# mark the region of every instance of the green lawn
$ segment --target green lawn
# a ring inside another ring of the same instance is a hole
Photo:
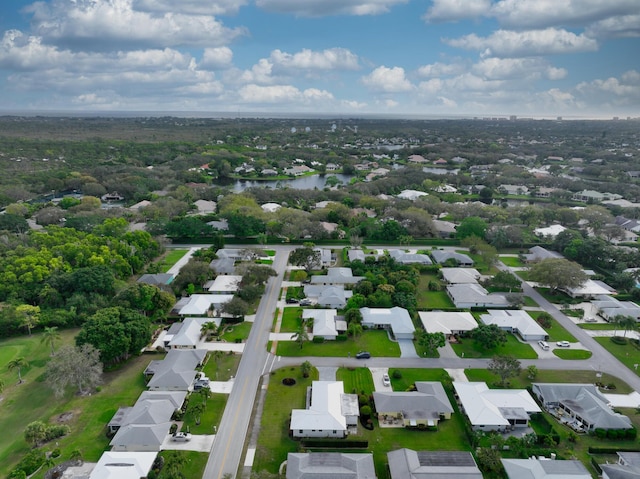
[[[562,341],[577,342],[574,336],[561,325],[555,319],[551,319],[551,326],[545,329],[549,335],[549,341],[551,342]],[[543,312],[534,311],[530,311],[529,313],[535,320]]]
[[[592,352],[587,350],[577,349],[563,349],[557,348],[553,350],[554,355],[562,359],[573,360],[581,360],[590,358],[592,356]]]
[[[204,453],[191,451],[161,451],[160,454],[166,458],[170,457],[176,453],[185,459],[185,463],[181,466],[180,471],[185,478],[198,478],[202,477],[204,472],[209,455],[208,453]],[[169,477],[175,477],[166,475],[161,472],[157,479],[166,479]]]
[[[567,383],[583,383],[592,384],[597,381],[607,384],[612,383],[616,384],[616,393],[627,394],[634,390],[619,379],[606,373],[600,378],[596,378],[596,371],[588,370],[538,370],[536,377],[532,380],[527,378],[527,372],[524,368],[519,376],[509,379],[511,388],[518,389],[523,389],[531,386],[532,382]],[[500,378],[485,369],[466,369],[465,374],[469,381],[483,381],[492,387]]]
[[[418,286],[416,293],[416,297],[419,309],[449,309],[455,307],[446,293],[442,280],[433,274],[421,274]],[[430,291],[428,286],[430,281],[436,281],[441,284],[443,289],[440,291]]]
[[[528,296],[524,296],[524,306],[533,307],[539,307],[538,303]]]
[[[583,329],[590,330],[614,330],[619,329],[615,324],[607,323],[579,323],[578,326]]]
[[[283,314],[280,328],[280,332],[289,332],[293,333],[297,330],[300,324],[300,320],[302,313],[302,308],[298,307],[284,307]]]
[[[527,265],[521,261],[519,257],[515,256],[499,256],[499,260],[504,264],[509,267],[523,267]]]
[[[400,357],[400,349],[397,343],[389,340],[386,331],[380,330],[367,330],[355,339],[351,338],[345,341],[328,341],[318,344],[306,341],[301,349],[295,341],[278,341],[277,354],[283,356],[324,356],[347,357],[349,352],[353,358],[358,351],[363,350],[369,351],[373,357]]]
[[[628,342],[626,345],[619,345],[612,342],[610,337],[595,337],[594,339],[599,343],[632,371],[636,371],[635,366],[636,364],[640,364],[640,351]]]
[[[236,340],[240,340],[245,341],[248,337],[253,323],[244,321],[240,323],[234,324],[230,324],[225,326],[225,331],[222,335],[221,338],[228,342],[236,342]]]
[[[205,375],[212,380],[217,381],[228,381],[231,377],[236,375],[236,372],[241,359],[241,355],[230,352],[226,352],[216,361],[214,356],[213,352],[209,354],[209,359],[202,369]]]
[[[504,345],[500,345],[493,349],[487,350],[479,346],[475,340],[470,338],[464,338],[460,343],[452,343],[452,347],[459,357],[474,358],[489,358],[495,355],[509,355],[521,359],[537,359],[538,355],[529,344],[520,342],[513,334],[507,334],[507,341]]]
[[[443,369],[404,368],[399,370],[401,377],[399,378],[394,377],[395,368],[389,370],[392,388],[395,391],[405,391],[417,381],[440,381],[447,384],[451,379],[448,373]]]
[[[300,368],[292,367],[275,371],[270,376],[267,396],[265,402],[265,413],[262,418],[253,472],[265,470],[275,474],[280,464],[286,460],[287,452],[299,452],[299,442],[289,438],[288,432],[291,409],[304,408],[305,389],[310,383],[310,379],[301,379]],[[456,411],[450,420],[440,421],[437,431],[411,430],[400,428],[379,428],[377,422],[374,418],[374,429],[370,431],[359,426],[357,435],[351,436],[345,440],[367,440],[369,445],[366,451],[373,454],[378,479],[389,479],[386,452],[404,447],[420,450],[469,450],[464,431],[463,418],[453,400],[452,402]],[[364,368],[346,369],[342,368],[337,371],[337,379],[345,382],[345,392],[355,391],[370,394],[374,389],[369,370]],[[403,390],[416,381],[440,380],[447,374],[441,369],[401,369],[402,380],[392,379],[394,390]],[[282,379],[286,377],[293,377],[299,382],[294,386],[283,386]],[[363,452],[360,450],[348,450],[352,452]]]
[[[165,273],[174,266],[177,262],[179,260],[189,251],[185,249],[173,249],[169,251],[163,257],[159,263],[161,271]]]
[[[187,408],[187,412],[184,416],[182,430],[201,435],[214,433],[214,425],[217,429],[219,425],[228,399],[228,394],[212,393],[209,399],[204,402],[204,398],[196,391],[190,397],[189,402],[202,402],[206,404],[205,408],[200,417],[200,424],[196,424],[196,419],[192,413]]]

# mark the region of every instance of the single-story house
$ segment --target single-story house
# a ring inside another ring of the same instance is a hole
[[[407,310],[396,306],[392,308],[374,308],[364,307],[359,309],[362,315],[362,326],[374,329],[386,329],[391,331],[396,339],[413,339],[415,328],[411,318]]]
[[[445,267],[440,269],[440,272],[444,281],[448,284],[476,284],[481,277],[480,273],[474,268],[451,268]]]
[[[438,234],[442,238],[449,238],[455,236],[456,232],[456,227],[455,223],[437,219],[433,219],[433,225]]]
[[[499,192],[509,195],[527,195],[529,192],[529,187],[522,185],[503,184],[498,187]]]
[[[610,295],[617,294],[614,288],[601,281],[588,279],[584,284],[576,287],[563,289],[563,291],[573,298],[581,298],[588,299],[603,295]]]
[[[151,285],[159,287],[163,289],[168,290],[169,285],[171,284],[174,279],[174,275],[167,273],[157,273],[155,274],[143,274],[138,278],[137,282]]]
[[[640,452],[617,452],[618,460],[616,464],[599,464],[602,471],[602,479],[640,479]]]
[[[424,329],[428,333],[442,332],[449,340],[452,336],[465,333],[476,328],[478,324],[472,314],[468,312],[454,312],[432,311],[418,313]]]
[[[157,452],[136,452],[114,451],[104,451],[100,458],[89,475],[89,479],[139,479],[143,477],[147,477],[157,456]]]
[[[546,259],[562,259],[565,257],[557,252],[548,250],[540,246],[534,246],[529,249],[529,254],[524,254],[525,261],[530,263],[540,261]]]
[[[593,431],[597,429],[629,429],[633,427],[629,418],[619,413],[615,413],[609,405],[607,400],[593,384],[541,383],[532,383],[532,391],[547,410],[559,416],[561,421],[578,430]]]
[[[504,468],[509,479],[591,479],[591,474],[581,462],[577,460],[555,460],[543,458],[530,458],[526,459],[501,459]]]
[[[180,298],[174,306],[172,310],[172,313],[182,316],[206,316],[220,309],[222,306],[233,298],[233,294],[192,294],[191,296]]]
[[[221,322],[221,318],[198,317],[187,317],[180,323],[175,323],[171,326],[164,339],[165,347],[171,349],[196,349],[201,342],[202,332],[202,326],[207,323],[212,322],[219,326]],[[177,328],[174,326],[180,326]]]
[[[327,275],[314,275],[310,277],[311,284],[318,285],[348,285],[357,283],[365,277],[359,276],[353,276],[351,268],[343,267],[333,267],[327,269]]]
[[[561,233],[567,229],[563,226],[558,224],[554,224],[547,227],[542,227],[534,229],[534,234],[539,237],[544,238],[552,239],[556,237]]]
[[[614,297],[607,295],[598,295],[590,302],[595,308],[598,314],[603,318],[608,321],[619,315],[634,317],[636,321],[640,321],[640,306],[633,302],[629,301],[621,301]]]
[[[373,395],[376,411],[382,425],[392,425],[398,427],[437,427],[439,420],[450,419],[453,408],[440,382],[415,382],[416,391],[380,392],[374,390]]]
[[[416,190],[406,189],[397,195],[398,198],[407,200],[414,201],[424,196],[428,196],[428,193]]]
[[[196,376],[196,368],[202,364],[207,354],[207,350],[191,349],[171,349],[167,354],[163,360],[155,360],[150,362],[144,373],[146,377],[153,376],[147,384],[148,390],[155,390],[170,391],[175,390],[182,391],[186,391],[190,389]]]
[[[473,456],[470,452],[458,451],[416,451],[411,449],[404,448],[387,452],[388,463],[391,479],[442,479],[448,477],[459,479],[482,479],[483,476],[477,465]]]
[[[335,261],[335,255],[331,249],[317,247],[312,250],[319,253],[320,261],[319,267],[328,267],[332,265]]]
[[[444,264],[449,260],[453,260],[461,267],[471,267],[475,264],[472,258],[465,254],[451,251],[438,250],[434,250],[430,253],[436,264]]]
[[[347,253],[349,261],[356,261],[356,260],[360,261],[365,262],[365,252],[360,249],[349,249]]]
[[[307,409],[292,409],[290,427],[293,437],[332,437],[341,438],[346,436],[348,432],[348,427],[357,427],[359,412],[357,394],[344,394],[344,386],[342,381],[313,381],[310,389],[307,393]]]
[[[607,200],[615,200],[622,199],[622,195],[610,193],[607,192],[603,193],[592,190],[583,190],[583,191],[575,193],[572,198],[574,200],[584,202],[588,202],[590,201],[595,203]]]
[[[149,425],[147,424],[130,424],[120,428],[110,442],[113,451],[159,451],[164,441],[168,434],[172,423],[170,421],[165,423]]]
[[[197,210],[197,215],[205,215],[215,213],[217,209],[217,205],[215,201],[205,200],[200,199],[193,202]]]
[[[221,219],[219,220],[213,220],[206,223],[209,227],[210,226],[215,229],[221,231],[227,231],[229,230],[228,221],[227,219]]]
[[[243,261],[249,259],[253,256],[259,258],[266,259],[267,257],[266,253],[262,250],[258,248],[245,248],[241,249],[235,248],[221,248],[216,252],[217,258],[230,258],[236,261]]]
[[[212,269],[219,275],[233,275],[235,272],[235,260],[232,258],[219,258],[211,261],[209,265],[210,269]]]
[[[342,320],[337,320],[337,309],[303,309],[303,319],[313,319],[313,337],[322,337],[326,340],[335,340],[338,334],[346,331],[347,327],[346,321]]]
[[[509,306],[509,302],[504,294],[496,293],[490,293],[479,284],[455,284],[446,286],[447,294],[453,302],[456,308],[465,309],[476,307],[487,308],[504,308]]]
[[[453,385],[463,411],[467,416],[474,430],[489,431],[505,431],[514,428],[523,428],[528,426],[530,415],[541,411],[533,398],[527,390],[507,389],[491,389],[483,382],[464,382],[454,381]]]
[[[404,264],[416,264],[431,265],[432,263],[431,259],[428,255],[424,254],[416,253],[409,253],[405,251],[397,249],[389,250],[389,256],[399,263]]]
[[[273,213],[277,211],[283,207],[279,204],[275,203],[266,203],[261,205],[262,210],[265,212],[269,213]]]
[[[233,294],[238,291],[239,287],[243,277],[240,275],[218,275],[212,283],[208,287],[209,293],[214,294]]]
[[[341,479],[376,479],[375,467],[372,453],[367,453],[311,452],[313,453],[288,453],[287,458],[286,479],[325,479],[328,477],[338,477]]]
[[[488,325],[494,324],[501,329],[515,334],[516,333],[525,341],[532,341],[547,340],[549,337],[547,332],[524,310],[492,310],[480,316],[480,320],[483,324]]]
[[[142,401],[150,399],[153,400],[159,399],[166,400],[170,401],[176,411],[182,408],[187,395],[187,391],[143,391],[139,397],[137,401]]]
[[[118,409],[108,424],[108,429],[111,434],[116,433],[121,427],[132,424],[151,425],[166,423],[170,420],[176,409],[172,401],[165,399],[139,399],[133,407],[122,407]]]
[[[307,298],[314,299],[319,306],[330,308],[341,309],[345,307],[348,300],[353,294],[353,292],[349,290],[345,290],[343,285],[330,286],[314,285],[304,285],[304,293]]]

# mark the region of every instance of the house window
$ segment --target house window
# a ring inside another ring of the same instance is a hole
[[[303,432],[303,430],[299,430],[299,434],[302,434]]]
[[[336,434],[337,432],[337,430],[333,430],[333,434]]]

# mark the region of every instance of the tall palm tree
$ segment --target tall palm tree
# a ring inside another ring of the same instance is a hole
[[[310,339],[309,334],[307,328],[307,320],[302,320],[299,325],[298,329],[296,331],[291,337],[291,339],[298,343],[301,350],[304,344],[304,343]]]
[[[616,316],[618,326],[624,329],[624,333],[623,337],[627,338],[626,337],[627,331],[636,329],[637,325],[636,319],[630,316],[621,315]]]
[[[9,371],[12,371],[17,368],[19,383],[23,382],[21,375],[21,369],[28,366],[28,362],[26,361],[24,357],[19,357],[14,359],[8,363],[8,367]]]
[[[363,331],[363,326],[359,323],[354,321],[349,324],[347,331],[348,335],[351,335],[354,339],[358,337]]]
[[[44,330],[43,335],[41,338],[41,343],[49,344],[51,348],[51,355],[53,356],[55,351],[54,350],[54,345],[61,337],[58,331],[58,327],[54,326],[52,327],[45,327]]]

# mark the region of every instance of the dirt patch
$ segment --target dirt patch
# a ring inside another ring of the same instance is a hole
[[[60,414],[56,419],[56,423],[67,423],[71,421],[74,417],[76,413],[74,412],[76,411],[71,411]]]

